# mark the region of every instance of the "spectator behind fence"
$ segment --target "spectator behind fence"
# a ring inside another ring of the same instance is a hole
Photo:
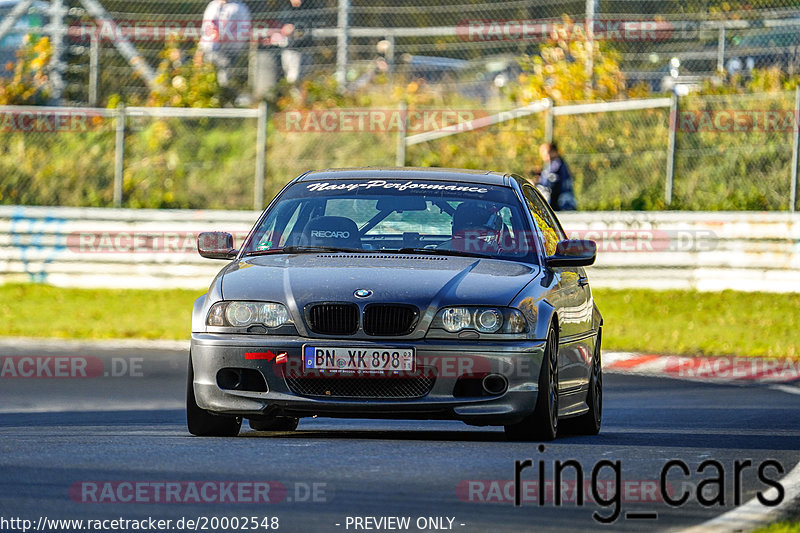
[[[279,18],[282,25],[281,32],[273,37],[272,44],[281,48],[281,66],[286,81],[291,84],[295,84],[299,79],[302,73],[303,61],[303,51],[312,44],[312,20],[309,14],[310,0],[291,0],[286,8],[280,13]]]
[[[549,193],[549,203],[555,211],[577,210],[577,205],[573,185],[573,178],[567,165],[560,156],[556,142],[543,143],[539,149],[543,164],[538,184],[542,188]]]
[[[223,0],[212,0],[207,6],[203,16],[202,35],[198,48],[196,62],[205,62],[214,64],[217,68],[218,83],[225,88],[231,83],[232,69],[248,51],[252,33],[252,23],[250,11],[246,5],[240,2]]]

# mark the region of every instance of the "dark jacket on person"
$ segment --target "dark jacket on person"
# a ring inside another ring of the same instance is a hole
[[[556,211],[573,210],[577,210],[577,204],[574,192],[572,175],[566,163],[559,157],[550,160],[549,164],[543,169],[539,180],[539,184],[549,189],[550,193],[550,205]]]
[[[295,30],[290,39],[288,48],[293,49],[301,49],[313,46],[312,31],[315,25],[319,26],[320,19],[324,18],[323,11],[317,3],[310,0],[304,0],[300,6],[296,8],[291,6],[288,0],[286,2],[287,6],[278,13],[278,21],[281,25],[290,23],[295,26]]]

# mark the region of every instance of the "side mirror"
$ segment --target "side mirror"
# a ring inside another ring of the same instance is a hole
[[[197,244],[197,248],[198,252],[202,257],[212,259],[231,259],[235,257],[238,251],[234,247],[233,237],[230,233],[224,232],[203,232],[198,235]]]
[[[551,267],[575,267],[592,265],[595,261],[596,257],[597,246],[595,242],[590,240],[566,240],[558,242],[554,255],[547,258],[547,265]]]

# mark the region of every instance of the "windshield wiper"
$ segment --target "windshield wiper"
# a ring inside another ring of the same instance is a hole
[[[390,253],[417,254],[444,255],[483,258],[492,259],[492,255],[483,254],[472,252],[447,249],[429,248],[422,248],[409,247],[396,250],[380,250],[381,252]]]
[[[297,254],[308,253],[331,252],[346,252],[350,253],[359,252],[363,252],[363,250],[326,246],[290,246],[286,247],[266,250],[257,250],[246,253],[245,256],[252,256],[274,254]]]

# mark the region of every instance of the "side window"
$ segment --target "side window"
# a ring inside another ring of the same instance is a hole
[[[545,253],[549,256],[554,254],[556,249],[557,244],[562,238],[560,229],[554,221],[539,195],[531,187],[527,185],[523,187],[523,193],[527,204],[531,211],[534,221],[543,233],[545,243]]]

